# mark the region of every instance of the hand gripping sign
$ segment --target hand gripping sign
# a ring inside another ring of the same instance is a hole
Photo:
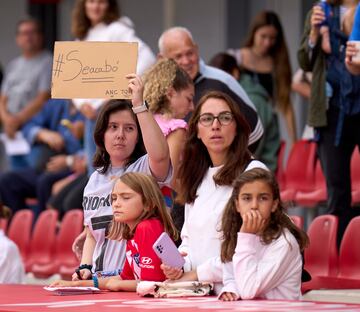
[[[52,98],[97,98],[130,99],[130,94],[128,88],[127,74],[136,73],[138,46],[137,42],[85,42],[76,41],[72,42],[55,42],[54,51],[51,94]]]

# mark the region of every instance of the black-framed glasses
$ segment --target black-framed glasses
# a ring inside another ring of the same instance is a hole
[[[228,125],[233,121],[233,114],[230,112],[222,112],[217,116],[212,115],[214,114],[209,113],[205,113],[199,116],[199,123],[206,127],[208,127],[212,125],[215,119],[217,119],[219,123],[223,126]]]

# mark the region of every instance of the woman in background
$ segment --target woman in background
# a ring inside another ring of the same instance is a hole
[[[111,41],[138,42],[139,46],[138,57],[137,73],[141,74],[150,66],[155,62],[155,56],[147,45],[140,39],[136,36],[133,23],[128,17],[121,16],[117,0],[77,0],[72,13],[72,34],[77,40],[86,41]],[[92,162],[93,156],[95,152],[95,144],[93,138],[94,127],[98,109],[104,104],[105,100],[101,99],[75,99],[74,102],[77,107],[83,114],[86,118],[84,143],[85,151],[88,163],[89,176],[93,171]]]
[[[269,95],[273,100],[273,105],[284,117],[289,138],[292,144],[297,140],[294,112],[290,98],[292,76],[288,53],[283,31],[279,18],[274,12],[268,11],[261,11],[254,19],[249,33],[243,48],[235,50],[228,51],[235,56],[239,65],[245,73],[251,75],[254,81],[262,85],[267,91]]]

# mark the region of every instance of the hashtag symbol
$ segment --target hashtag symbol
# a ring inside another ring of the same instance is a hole
[[[54,76],[57,77],[59,77],[59,75],[62,71],[61,68],[62,64],[65,64],[65,62],[63,62],[63,54],[59,54],[57,60],[56,59],[56,64],[54,72]]]

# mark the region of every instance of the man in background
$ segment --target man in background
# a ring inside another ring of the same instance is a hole
[[[50,96],[52,60],[52,55],[43,49],[43,35],[40,23],[31,18],[27,18],[18,23],[16,31],[16,42],[22,54],[10,62],[6,68],[1,88],[0,101],[0,117],[3,130],[6,135],[10,138],[14,138],[17,131],[40,110]],[[13,168],[26,166],[25,158],[14,156],[10,158],[10,163]]]

